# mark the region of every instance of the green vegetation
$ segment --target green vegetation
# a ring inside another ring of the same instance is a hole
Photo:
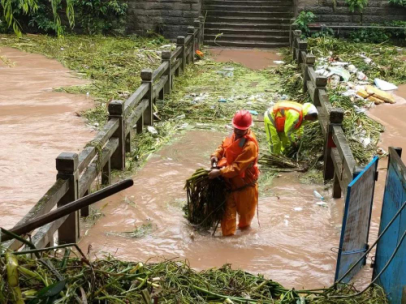
[[[46,33],[60,36],[73,31],[88,34],[97,34],[124,33],[127,4],[116,0],[67,0],[63,2],[60,0],[47,1],[43,0],[36,1],[32,0],[2,0],[0,6],[0,14],[4,16],[4,23],[0,25],[0,32],[7,33],[11,28],[17,36],[21,38],[21,31],[31,33]],[[66,18],[59,13],[63,11],[66,11]]]
[[[406,0],[389,0],[389,4],[390,3],[401,6],[406,6]]]
[[[368,2],[368,0],[345,0],[349,7],[350,12],[362,12],[365,7],[367,6]]]
[[[297,18],[296,19],[293,24],[296,25],[297,25],[297,29],[301,30],[304,37],[306,37],[310,36],[310,30],[308,26],[311,23],[316,19],[316,15],[309,11],[301,11]]]
[[[294,304],[299,303],[320,304],[324,303],[339,304],[365,303],[376,304],[384,304],[388,303],[382,289],[377,286],[370,288],[361,295],[355,296],[356,290],[351,286],[344,285],[333,288],[314,290],[302,290],[288,289],[279,284],[260,275],[254,275],[241,270],[233,270],[229,264],[217,269],[211,269],[199,272],[191,269],[189,265],[182,262],[170,261],[146,264],[121,261],[108,257],[90,262],[83,254],[75,258],[69,258],[70,249],[65,249],[65,254],[60,256],[49,250],[49,255],[45,254],[42,260],[29,258],[23,255],[17,257],[11,254],[0,258],[0,303],[8,303],[15,302],[17,297],[21,299],[19,303],[26,301],[33,303],[141,303],[149,304],[152,300],[156,303],[211,303],[215,304],[230,303]],[[48,263],[41,263],[46,259]]]

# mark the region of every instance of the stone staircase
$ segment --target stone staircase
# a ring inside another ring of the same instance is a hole
[[[205,45],[235,47],[246,47],[267,48],[288,46],[289,42],[289,30],[291,18],[293,18],[293,0],[203,0],[203,15],[206,16],[204,41]]]

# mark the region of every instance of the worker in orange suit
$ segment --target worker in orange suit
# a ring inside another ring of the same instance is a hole
[[[238,213],[239,219],[238,228],[242,230],[250,227],[251,222],[254,216],[258,202],[258,187],[257,182],[259,174],[259,170],[257,165],[259,149],[258,143],[254,134],[250,129],[252,122],[252,117],[249,111],[241,110],[236,113],[232,122],[234,129],[233,134],[226,138],[218,148],[211,156],[211,163],[213,168],[209,174],[209,178],[213,179],[221,175],[225,180],[229,187],[226,203],[226,209],[224,217],[221,222],[222,232],[223,236],[231,236],[235,234],[237,226],[236,222]]]

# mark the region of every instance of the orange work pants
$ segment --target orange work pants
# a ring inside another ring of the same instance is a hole
[[[226,209],[224,217],[221,223],[222,232],[223,236],[230,236],[234,235],[236,231],[237,212],[239,216],[239,220],[238,227],[241,229],[248,228],[250,225],[252,220],[255,215],[256,209],[258,202],[258,185],[256,184],[255,186],[251,186],[241,190],[229,193],[226,203]]]

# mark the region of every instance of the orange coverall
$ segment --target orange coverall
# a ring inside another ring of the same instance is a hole
[[[225,215],[221,223],[222,232],[223,236],[235,235],[237,212],[239,216],[239,221],[238,228],[243,229],[249,227],[254,216],[258,200],[258,186],[256,182],[259,172],[256,166],[259,151],[256,143],[251,140],[246,140],[241,152],[235,159],[233,163],[227,165],[220,170],[221,175],[229,185],[231,191],[228,195],[226,203],[226,210]],[[220,160],[226,156],[226,139],[223,142],[212,155],[216,157]],[[255,139],[255,135],[249,130],[248,136]],[[231,141],[235,142],[233,133]]]

